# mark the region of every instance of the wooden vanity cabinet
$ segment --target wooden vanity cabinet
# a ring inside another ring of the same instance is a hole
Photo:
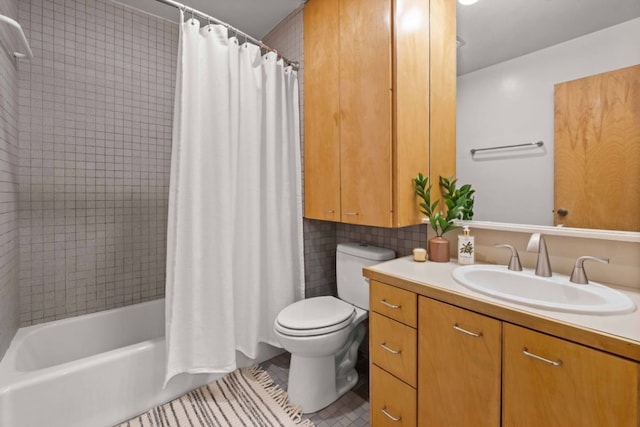
[[[605,426],[626,427],[636,427],[640,425],[640,417],[638,413],[640,372],[638,363],[577,344],[520,327],[504,323],[504,359],[502,393],[503,405],[503,426],[518,427],[558,426],[601,427]]]
[[[384,227],[396,227],[419,224],[421,220],[411,180],[420,172],[430,174],[436,184],[439,176],[455,175],[455,3],[448,0],[309,0],[304,9],[305,99],[304,132],[305,218]]]
[[[506,426],[513,427],[640,427],[640,363],[503,321],[371,279],[370,355],[371,359],[371,426],[412,425],[428,427]],[[400,350],[399,355],[377,350],[381,343],[390,343],[393,350]],[[411,342],[417,339],[417,350],[412,349]],[[394,421],[381,411],[403,421]],[[418,373],[414,377],[413,362]]]

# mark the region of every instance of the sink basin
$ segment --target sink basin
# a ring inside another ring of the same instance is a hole
[[[535,275],[533,270],[525,269],[520,272],[508,270],[506,266],[488,265],[475,265],[471,266],[458,267],[452,271],[452,275],[455,281],[474,291],[511,302],[553,311],[600,315],[629,313],[635,310],[635,305],[631,299],[619,291],[597,283],[581,285],[571,283],[568,276],[556,274],[552,277],[540,277]]]

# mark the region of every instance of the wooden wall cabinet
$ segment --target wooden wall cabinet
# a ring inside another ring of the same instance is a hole
[[[421,219],[413,189],[412,179],[420,172],[430,174],[437,184],[438,176],[455,175],[455,81],[456,77],[455,20],[455,2],[447,0],[309,0],[304,9],[304,50],[305,56],[304,97],[305,101],[304,140],[305,218],[375,226],[396,227],[419,224]]]
[[[371,423],[373,427],[392,425],[413,425],[428,427],[504,426],[509,427],[567,426],[594,427],[610,426],[623,427],[640,427],[640,363],[503,321],[376,281],[371,279],[371,305],[372,315],[370,324],[371,366]],[[376,355],[377,346],[387,341],[391,343],[407,354],[405,361],[390,362],[387,355]],[[417,355],[408,343],[417,331]],[[415,383],[411,364],[414,359],[417,366],[417,379]],[[395,418],[401,418],[405,424],[394,421],[384,414],[382,408]]]

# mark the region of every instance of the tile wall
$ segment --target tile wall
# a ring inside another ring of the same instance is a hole
[[[20,319],[23,326],[153,299],[164,295],[165,245],[173,102],[178,33],[177,25],[107,0],[20,0],[18,13],[36,58],[19,66],[19,120],[20,142],[19,197],[20,266]]]
[[[18,75],[13,52],[17,47],[15,33],[6,25],[0,25],[0,358],[3,356],[19,326],[18,256],[18,215],[17,192],[18,153]],[[0,0],[0,14],[17,19],[17,0]]]

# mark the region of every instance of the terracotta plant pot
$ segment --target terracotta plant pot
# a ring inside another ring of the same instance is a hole
[[[428,241],[428,256],[430,261],[437,262],[449,262],[450,258],[450,242],[446,239],[442,237],[434,237]]]

